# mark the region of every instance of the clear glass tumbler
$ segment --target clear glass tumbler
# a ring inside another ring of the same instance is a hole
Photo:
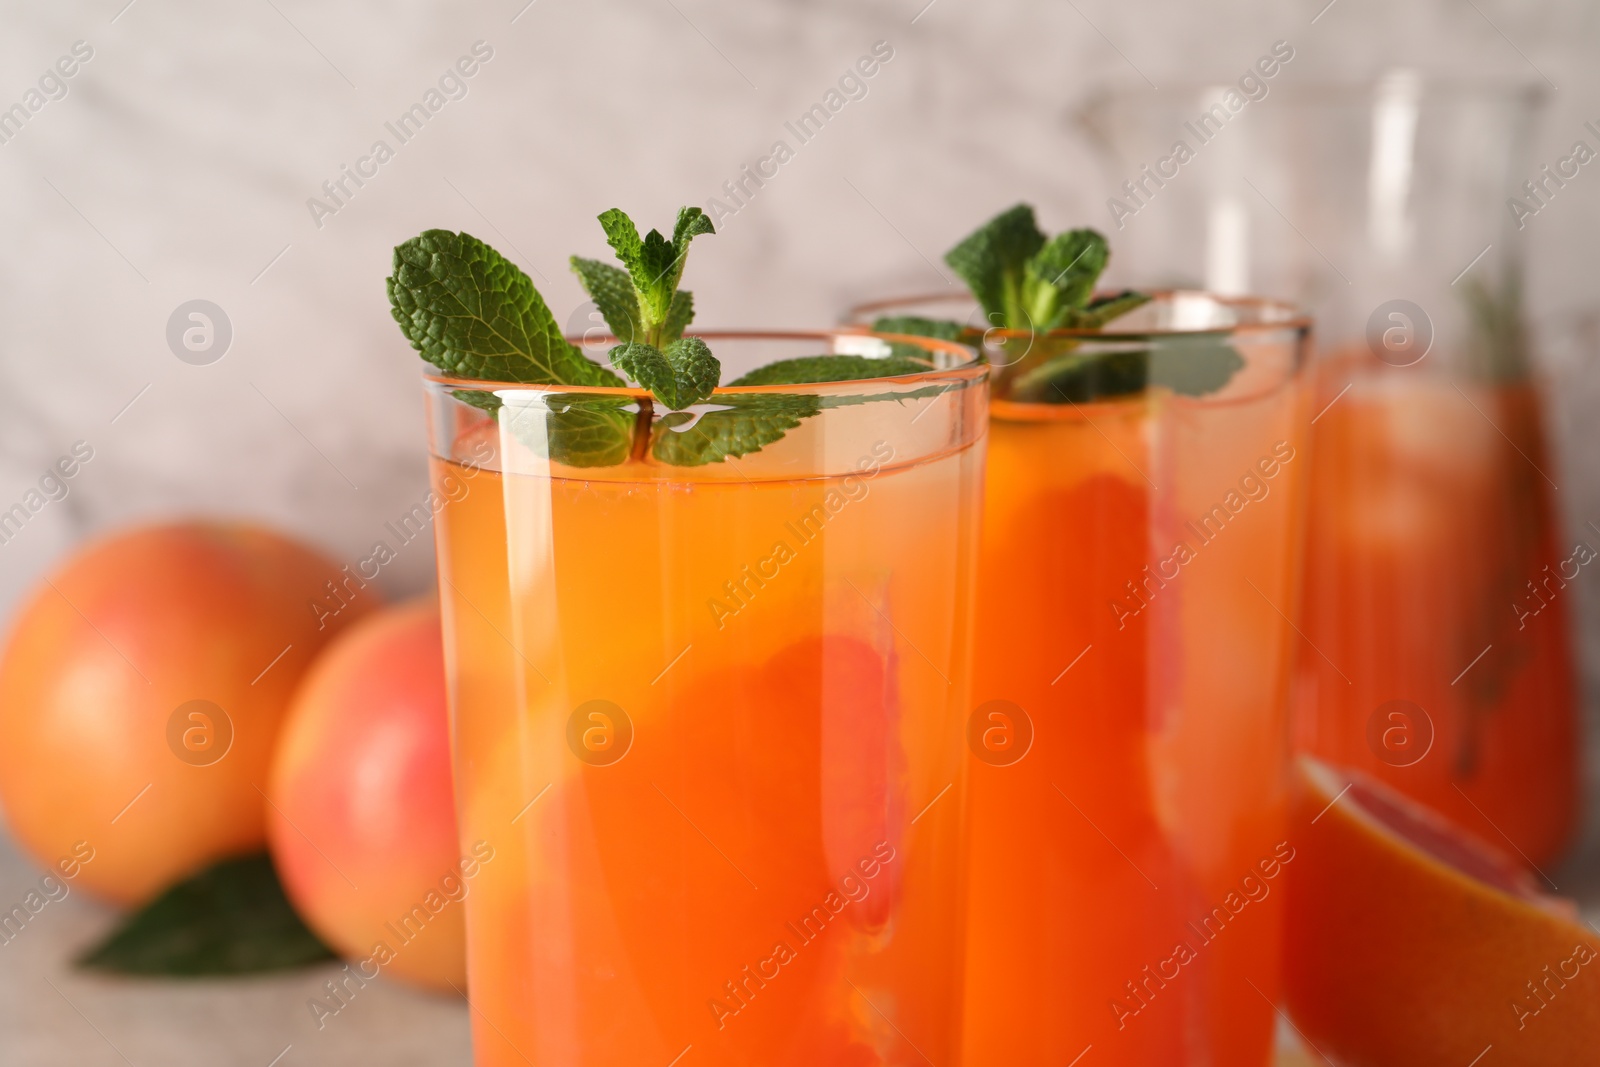
[[[997,370],[992,404],[978,595],[978,641],[967,733],[972,762],[968,811],[970,860],[964,1050],[965,1064],[1257,1065],[1270,1063],[1277,987],[1282,871],[1295,855],[1286,838],[1292,629],[1307,460],[1304,375],[1309,322],[1287,305],[1171,291],[1098,333],[1062,331],[1039,337],[983,329],[970,305],[938,299],[858,308],[853,320],[906,313],[973,323]],[[1105,367],[1055,397],[1018,398],[1040,347]],[[1198,389],[1195,367],[1231,350],[1236,367],[1221,389]]]
[[[1576,828],[1580,801],[1579,722],[1570,627],[1571,581],[1595,554],[1595,539],[1560,540],[1555,503],[1560,474],[1552,462],[1522,300],[1522,234],[1556,222],[1571,160],[1542,169],[1528,150],[1544,96],[1535,86],[1434,83],[1413,72],[1397,71],[1371,83],[1328,86],[1282,84],[1243,108],[1161,187],[1149,182],[1115,235],[1120,267],[1139,275],[1204,279],[1225,291],[1247,286],[1309,306],[1317,317],[1320,352],[1315,375],[1312,483],[1297,701],[1298,744],[1321,758],[1367,771],[1489,840],[1504,842],[1541,865],[1562,852]],[[1120,93],[1091,107],[1087,124],[1104,150],[1108,176],[1129,177],[1187,133],[1184,126],[1223,89]]]
[[[987,372],[964,347],[908,338],[896,343],[842,331],[807,334],[703,334],[731,377],[774,359],[842,352],[920,357],[924,372],[832,384],[723,388],[691,412],[660,416],[637,390],[560,388],[427,377],[432,473],[440,502],[437,542],[462,846],[479,860],[466,903],[475,1057],[479,1067],[534,1063],[597,1067],[686,1064],[901,1065],[956,1061],[962,948],[962,718],[966,710]],[[609,457],[582,436],[582,419],[619,419],[640,446]],[[733,458],[695,463],[712,441]]]

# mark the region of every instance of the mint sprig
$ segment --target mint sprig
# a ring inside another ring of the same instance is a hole
[[[996,395],[1021,402],[1072,403],[1132,394],[1157,384],[1194,397],[1223,389],[1244,363],[1238,353],[1221,337],[1149,336],[1129,339],[1129,344],[1101,344],[1086,353],[1080,340],[1043,336],[1057,330],[1097,330],[1151,300],[1148,295],[1131,290],[1094,298],[1095,285],[1109,262],[1110,250],[1104,236],[1091,229],[1074,229],[1048,239],[1038,227],[1031,206],[1022,203],[1000,213],[953,247],[945,258],[980,303],[989,325],[1029,336],[1006,339],[1005,344],[1027,348],[1019,360],[996,372]],[[977,346],[983,331],[955,322],[909,316],[878,318],[873,330],[939,337]]]
[[[687,206],[679,211],[670,239],[654,229],[642,236],[630,217],[615,208],[598,217],[621,267],[574,255],[569,263],[619,342],[608,352],[613,367],[650,393],[640,398],[580,393],[548,393],[509,405],[493,391],[458,389],[452,395],[492,414],[536,454],[566,466],[597,467],[648,459],[679,466],[697,466],[739,457],[768,446],[825,408],[922,394],[822,398],[803,394],[753,394],[730,396],[706,405],[719,382],[722,367],[703,338],[683,336],[695,313],[692,295],[679,287],[692,238],[715,231],[701,209]],[[627,382],[564,339],[539,291],[518,267],[469,234],[432,229],[397,247],[387,288],[394,317],[423,358],[450,375],[529,384],[617,387]],[[909,346],[891,346],[887,357],[828,355],[779,361],[744,376],[735,385],[813,384],[927,372],[932,365]]]
[[[715,232],[711,221],[698,206],[681,208],[670,240],[654,229],[641,238],[633,221],[619,209],[609,209],[598,216],[608,242],[626,270],[573,256],[572,266],[621,343],[609,352],[612,363],[647,390],[669,410],[683,410],[705,399],[717,387],[721,366],[703,341],[681,337],[693,317],[692,295],[677,289],[693,237]]]

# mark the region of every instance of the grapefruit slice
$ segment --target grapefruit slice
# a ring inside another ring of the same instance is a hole
[[[1509,855],[1455,827],[1376,780],[1301,757],[1292,842],[1298,854],[1286,867],[1286,991],[1291,1017],[1317,1051],[1348,1067],[1446,1067],[1573,1064],[1592,1062],[1600,1037],[1600,937],[1578,922],[1572,904],[1541,892],[1529,872]]]

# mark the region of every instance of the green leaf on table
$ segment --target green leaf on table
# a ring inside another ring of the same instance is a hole
[[[675,413],[658,422],[651,452],[658,461],[677,466],[697,466],[720,462],[730,457],[739,458],[771,444],[821,410],[818,397],[800,394],[773,394],[769,395],[735,395],[717,398],[715,408],[694,419],[692,413]]]
[[[335,958],[335,953],[322,943],[295,914],[284,893],[269,856],[264,853],[225,860],[173,886],[127,918],[107,938],[77,958],[78,966],[112,973],[193,977],[252,973],[299,967]]]
[[[662,349],[640,342],[632,342],[616,346],[610,353],[612,364],[651,392],[668,409],[680,411],[704,400],[717,386],[720,376],[720,365],[704,341],[695,336],[673,341]]]
[[[859,380],[929,372],[933,368],[928,361],[903,355],[875,358],[856,355],[833,354],[794,358],[778,361],[753,370],[732,382],[729,386],[754,386],[784,384],[808,384]]]
[[[481,241],[465,233],[432,229],[394,248],[393,274],[385,280],[393,316],[412,345],[424,359],[448,374],[477,379],[543,384],[619,385],[623,382],[566,341],[547,305],[522,270]]]

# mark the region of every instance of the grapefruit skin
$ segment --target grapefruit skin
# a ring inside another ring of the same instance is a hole
[[[439,990],[466,987],[463,899],[472,888],[461,872],[451,774],[445,675],[438,608],[430,601],[386,609],[363,620],[336,640],[312,667],[294,699],[271,774],[269,832],[274,859],[288,895],[300,913],[324,940],[362,965],[364,975],[374,970]],[[373,952],[380,941],[389,951]]]
[[[1323,1054],[1351,1067],[1465,1067],[1483,1055],[1482,1064],[1542,1066],[1591,1062],[1600,1036],[1600,939],[1559,913],[1559,905],[1503,877],[1500,888],[1470,876],[1385,828],[1349,794],[1330,805],[1347,778],[1304,758],[1293,824],[1297,859],[1287,866],[1286,992],[1290,1013],[1303,1034]],[[1410,804],[1410,815],[1431,826],[1437,852],[1459,851],[1461,864],[1490,874],[1493,866],[1517,867],[1503,857],[1484,863],[1496,851]],[[1408,805],[1389,790],[1368,781],[1386,800]]]
[[[320,646],[377,601],[377,590],[366,588],[322,627],[309,602],[328,597],[325,582],[345,580],[337,564],[283,535],[247,524],[188,522],[139,528],[99,541],[73,556],[24,600],[0,658],[0,798],[12,836],[41,866],[52,867],[81,841],[94,851],[74,883],[112,903],[133,905],[218,858],[260,849],[265,842],[264,789],[267,769],[292,689]],[[187,717],[170,733],[176,709],[197,699],[220,707],[223,718],[188,736],[200,748],[184,752]]]

